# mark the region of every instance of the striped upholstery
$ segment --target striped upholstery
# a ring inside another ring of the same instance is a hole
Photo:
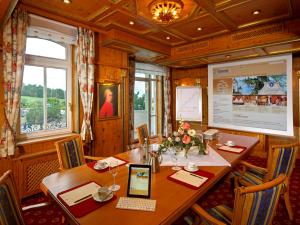
[[[249,168],[243,175],[238,171],[233,172],[234,175],[240,177],[240,182],[244,185],[244,181],[253,185],[255,185],[262,184],[264,180],[271,180],[276,178],[282,173],[286,175],[288,178],[291,174],[292,170],[294,166],[297,155],[297,150],[293,148],[289,147],[291,148],[277,148],[273,149],[272,154],[272,160],[271,165],[268,166],[268,171],[267,175],[262,172],[263,171],[256,170],[253,168]],[[266,175],[267,177],[264,176]]]
[[[208,210],[208,213],[212,216],[228,225],[231,224],[232,220],[232,216],[233,212],[232,208],[229,207],[225,205],[220,205],[218,206],[217,206]],[[206,221],[205,219],[204,224],[210,225],[209,221]]]
[[[1,186],[0,184],[0,224],[3,225],[19,225],[23,224],[19,217],[18,216],[17,206],[16,206],[12,196],[8,187],[6,184],[2,184]]]
[[[263,183],[263,179],[265,175],[262,171],[256,170],[252,168],[250,168],[244,173],[242,178],[247,182],[248,182],[254,185],[262,184]],[[236,176],[242,177],[240,176],[242,176],[240,172],[241,171],[236,171],[232,173]]]
[[[84,164],[83,155],[83,154],[77,139],[74,139],[63,143],[64,150],[64,154],[62,155],[62,159],[64,166],[64,168],[73,168]]]
[[[297,151],[293,148],[275,148],[273,154],[273,159],[271,164],[270,173],[268,174],[268,178],[271,179],[273,179],[279,176],[279,174],[284,173],[285,175],[289,177],[291,174],[292,170],[294,166],[297,155]]]
[[[239,213],[238,218],[241,218],[241,220],[234,224],[247,225],[266,225],[270,224],[276,209],[275,208],[277,205],[283,184],[283,183],[268,189],[256,192],[249,193],[243,194],[240,196],[236,196],[236,201],[242,200],[242,205],[240,210],[235,210],[235,213]],[[238,215],[234,214],[233,220]]]

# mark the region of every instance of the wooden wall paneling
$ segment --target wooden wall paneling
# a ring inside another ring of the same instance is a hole
[[[294,125],[295,127],[299,127],[300,126],[299,119],[300,115],[299,108],[299,100],[300,102],[299,96],[300,92],[299,91],[300,71],[300,56],[294,56],[293,59],[293,80],[292,78],[293,84],[293,113]]]
[[[120,118],[114,119],[102,120],[98,120],[97,113],[97,95],[95,95],[94,103],[94,150],[96,156],[110,156],[122,152],[124,148],[123,143],[124,135],[128,135],[124,131],[124,124],[129,120],[125,120],[128,113],[128,108],[127,106],[128,102],[124,101],[124,97],[122,91],[125,87],[125,93],[128,80],[122,78],[125,76],[126,78],[126,71],[128,67],[128,59],[127,52],[122,51],[108,48],[101,46],[102,38],[100,34],[97,39],[97,53],[95,61],[97,65],[97,68],[95,76],[95,82],[115,82],[121,84],[121,104],[120,104],[124,111]],[[94,91],[97,93],[97,90]]]

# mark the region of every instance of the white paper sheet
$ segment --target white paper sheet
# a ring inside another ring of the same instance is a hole
[[[200,187],[208,178],[197,175],[198,176],[191,175],[193,174],[184,170],[179,170],[178,172],[174,173],[171,177],[175,179],[191,185],[196,187]]]
[[[179,153],[177,157],[177,165],[180,166],[187,166],[188,163],[191,162],[195,163],[198,166],[230,166],[232,165],[221,156],[212,148],[208,145],[208,155],[200,155],[198,154],[198,150],[197,148],[191,149],[190,150],[188,154],[188,158],[185,157],[183,153]],[[162,155],[163,159],[162,160],[161,166],[174,166],[175,164],[175,160],[174,162],[173,154],[168,151]]]
[[[67,204],[68,206],[72,206],[81,202],[81,201],[78,201],[78,199],[79,200],[86,196],[91,195],[97,192],[100,187],[99,185],[94,182],[92,182],[77,188],[73,190],[68,192],[61,195],[60,196]]]

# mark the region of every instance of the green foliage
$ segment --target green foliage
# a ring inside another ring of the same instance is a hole
[[[64,103],[59,101],[59,99],[55,98],[48,98],[47,105],[48,110],[47,111],[47,119],[48,123],[51,122],[57,122],[61,121],[61,120],[63,116],[61,113],[61,110],[65,110],[65,105]]]
[[[141,96],[139,96],[139,92],[135,93],[134,94],[134,110],[145,110],[145,94],[144,94]]]
[[[44,89],[43,86],[39,85],[35,85],[29,84],[28,85],[24,85],[22,88],[22,96],[27,96],[34,97],[43,98],[43,93]],[[65,91],[61,89],[55,89],[47,88],[47,96],[50,97],[55,97],[61,99],[65,99]]]
[[[42,101],[31,101],[29,110],[27,114],[26,115],[26,122],[30,124],[38,124],[42,125],[43,123],[43,105]]]

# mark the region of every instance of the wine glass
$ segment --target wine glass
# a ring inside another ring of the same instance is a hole
[[[171,158],[173,163],[174,162],[175,164],[172,168],[172,170],[179,171],[177,170],[181,170],[181,167],[178,166],[178,154],[180,150],[181,149],[176,148],[172,148],[171,155],[172,153]]]
[[[120,185],[116,185],[115,180],[117,173],[118,175],[119,168],[118,161],[113,161],[109,163],[109,171],[112,175],[114,180],[113,186],[112,184],[109,188],[109,190],[115,192],[119,190],[120,189]]]

